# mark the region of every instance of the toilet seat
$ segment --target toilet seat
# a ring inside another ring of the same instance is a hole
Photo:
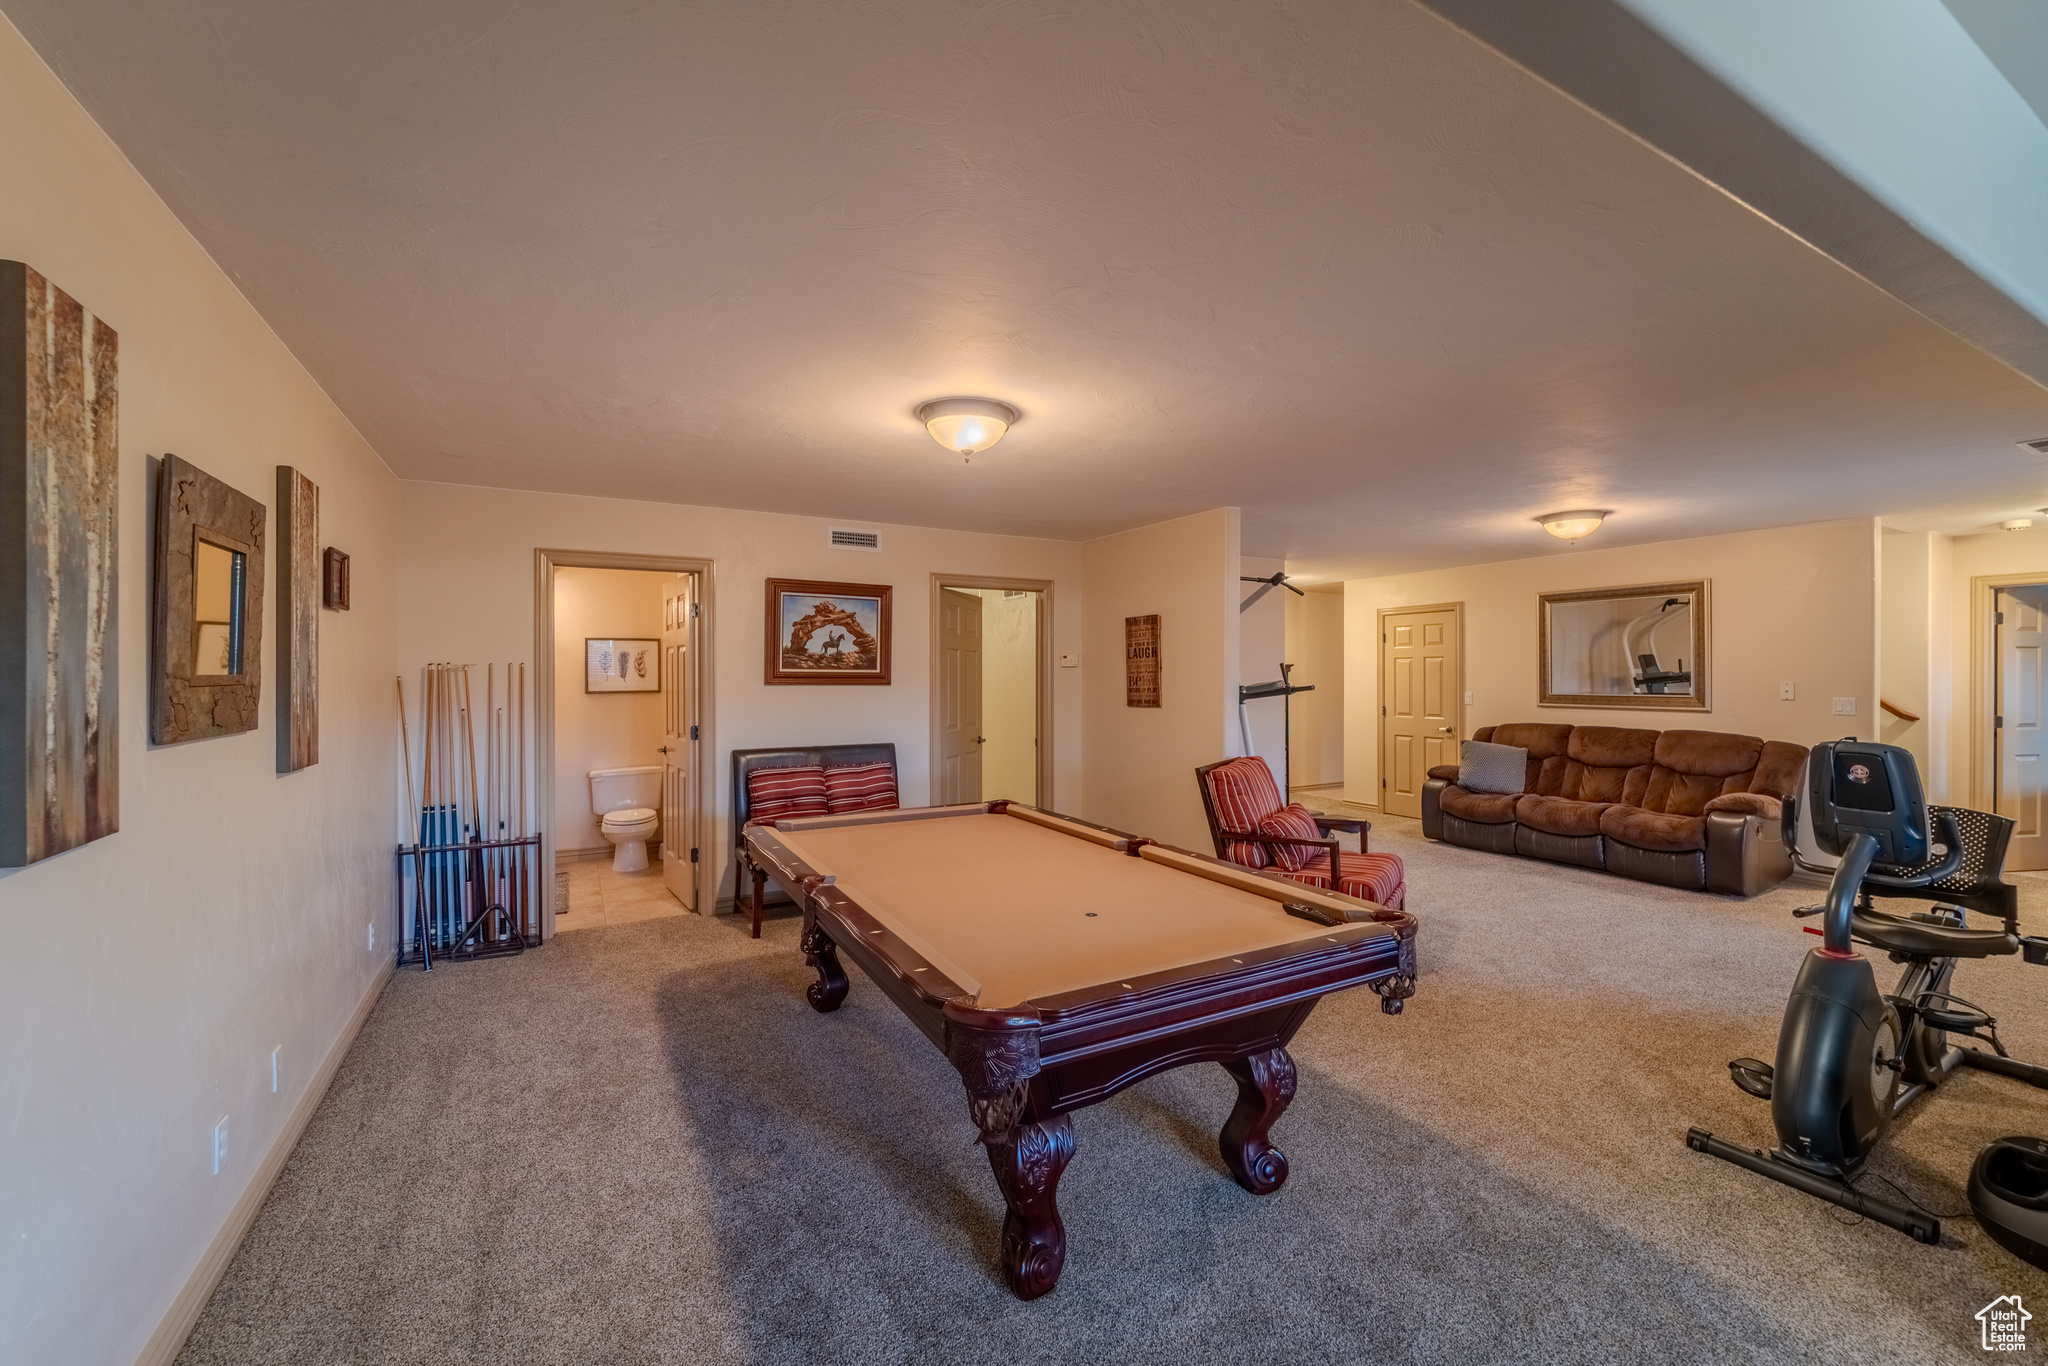
[[[601,821],[601,830],[612,833],[624,833],[644,827],[650,829],[658,825],[658,811],[648,808],[631,808],[605,814]]]

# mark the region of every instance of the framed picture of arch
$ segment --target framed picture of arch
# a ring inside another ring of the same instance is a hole
[[[769,684],[853,685],[888,685],[891,680],[891,586],[769,578],[766,585],[765,682]]]

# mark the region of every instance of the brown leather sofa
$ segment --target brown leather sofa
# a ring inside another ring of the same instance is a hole
[[[1795,791],[1807,752],[1803,746],[1720,732],[1521,723],[1482,728],[1472,738],[1528,749],[1525,791],[1518,794],[1473,793],[1457,785],[1457,766],[1432,768],[1421,797],[1424,836],[1454,845],[1572,864],[1674,887],[1752,897],[1788,877],[1792,868],[1780,833],[1781,799]]]

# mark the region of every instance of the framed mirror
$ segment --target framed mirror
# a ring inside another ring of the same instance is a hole
[[[1700,580],[1539,595],[1539,706],[1710,711],[1710,580]]]
[[[265,506],[169,453],[159,467],[154,554],[151,739],[166,744],[256,729],[259,696]]]

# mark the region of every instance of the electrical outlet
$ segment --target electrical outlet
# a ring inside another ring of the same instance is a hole
[[[1832,701],[1832,715],[1853,716],[1857,714],[1856,701],[1855,697],[1834,697]]]
[[[270,1090],[274,1095],[280,1090],[281,1045],[273,1048],[270,1058]]]
[[[1786,680],[1780,682],[1778,695],[1780,700],[1796,700],[1796,690],[1794,681]]]
[[[1063,653],[1058,656],[1059,667],[1064,668],[1078,668],[1079,660],[1078,655],[1073,653]]]
[[[229,1116],[223,1115],[214,1127],[212,1142],[212,1175],[219,1176],[225,1168],[228,1149],[229,1125]]]

